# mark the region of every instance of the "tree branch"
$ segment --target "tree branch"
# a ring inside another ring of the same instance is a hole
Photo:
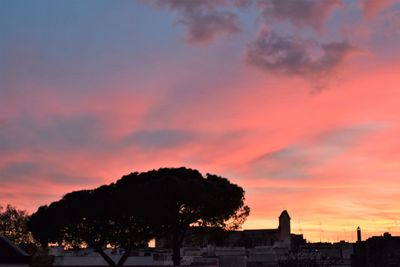
[[[131,251],[131,250],[130,246],[129,248],[125,249],[125,251],[121,258],[119,260],[117,266],[123,266],[126,261],[130,255]]]
[[[104,252],[101,246],[96,246],[95,250],[98,252],[109,265],[109,266],[113,266],[113,267],[117,266],[113,260]]]

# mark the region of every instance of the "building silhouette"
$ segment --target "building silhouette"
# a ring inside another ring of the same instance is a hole
[[[304,240],[302,235],[291,234],[291,219],[287,211],[283,210],[279,217],[279,224],[277,228],[271,229],[258,229],[248,230],[228,231],[224,231],[218,228],[210,227],[194,227],[190,228],[183,242],[183,247],[204,247],[212,245],[212,246],[227,247],[243,247],[250,248],[268,246],[278,246],[290,248],[297,240]],[[166,238],[156,239],[156,248],[169,248],[171,247]]]
[[[369,238],[365,241],[361,241],[361,230],[356,232],[360,232],[360,237],[354,245],[354,254],[352,255],[351,264],[352,267],[400,267],[400,237],[396,236],[396,238],[389,233],[384,233],[383,236],[376,236]]]
[[[7,238],[3,236],[0,236],[0,266],[5,266],[10,267],[14,266],[21,267],[26,267],[30,266],[31,260],[31,256],[30,256],[24,251]]]

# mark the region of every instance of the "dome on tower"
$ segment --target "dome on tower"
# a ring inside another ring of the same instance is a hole
[[[285,211],[282,211],[281,216],[280,214],[279,218],[286,218],[291,219],[287,211],[288,210],[283,210]]]

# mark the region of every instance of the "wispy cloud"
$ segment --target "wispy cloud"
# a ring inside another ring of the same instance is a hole
[[[394,0],[378,0],[380,1],[372,0],[362,0],[363,8],[363,13],[365,18],[369,20],[376,16],[377,13],[389,6],[396,1]]]
[[[76,174],[68,174],[63,168],[63,166],[59,166],[52,164],[48,164],[48,162],[30,161],[12,161],[1,165],[3,165],[0,169],[1,176],[0,177],[0,183],[4,184],[17,182],[26,186],[33,183],[34,184],[38,182],[34,179],[40,174],[41,178],[40,182],[45,182],[68,185],[89,185],[96,181],[97,177],[92,177],[76,176]]]
[[[140,130],[133,133],[123,138],[121,142],[128,145],[135,145],[145,149],[155,149],[176,148],[189,142],[194,140],[195,134],[188,131],[183,130],[171,129],[161,129],[157,130]]]
[[[250,170],[256,177],[268,179],[300,179],[311,178],[311,172],[314,168],[319,167],[347,152],[355,146],[361,143],[363,138],[382,129],[381,125],[370,124],[366,125],[362,125],[339,128],[324,132],[310,139],[287,146],[278,150],[266,153],[249,162]]]
[[[30,149],[58,150],[64,148],[70,149],[74,147],[78,149],[84,146],[88,147],[92,145],[96,142],[101,143],[104,137],[101,127],[100,121],[97,117],[91,116],[84,116],[54,117],[45,122],[40,122],[36,121],[31,117],[26,116],[22,118],[17,117],[10,120],[7,124],[0,132],[0,146],[1,150]]]
[[[308,26],[313,28],[318,31],[322,31],[326,20],[330,17],[334,9],[341,4],[342,0],[327,0],[323,1],[313,0],[299,0],[295,1],[289,0],[259,0],[257,3],[259,8],[261,8],[263,18],[268,22],[273,22],[274,19],[279,20],[288,21],[294,25],[299,26]]]

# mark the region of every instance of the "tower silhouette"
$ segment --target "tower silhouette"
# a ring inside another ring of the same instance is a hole
[[[361,228],[359,227],[357,227],[357,242],[361,242],[362,241],[361,236]]]
[[[280,239],[285,242],[285,243],[290,244],[291,238],[291,230],[290,221],[291,219],[287,211],[285,210],[284,210],[279,217],[279,228]]]

